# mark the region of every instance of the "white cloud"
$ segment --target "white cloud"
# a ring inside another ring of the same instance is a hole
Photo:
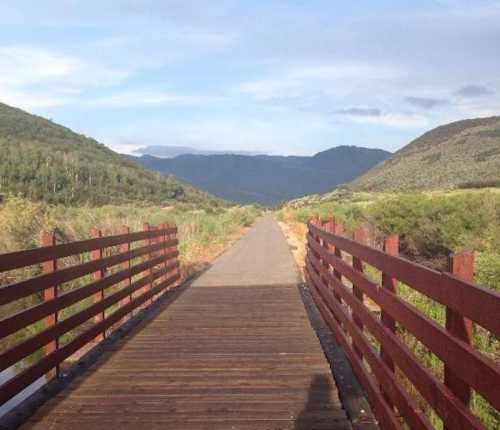
[[[334,64],[321,64],[313,66],[295,67],[282,71],[277,75],[242,83],[236,88],[239,92],[253,97],[258,100],[268,100],[285,97],[303,96],[320,91],[326,94],[334,93],[338,95],[345,95],[354,88],[367,85],[380,80],[388,80],[399,75],[395,69],[380,65],[359,63]]]
[[[164,105],[187,106],[193,106],[211,103],[217,103],[225,99],[220,97],[180,95],[172,93],[166,93],[161,91],[145,90],[131,90],[111,94],[108,96],[87,99],[85,103],[96,106],[121,107],[144,105]]]
[[[73,100],[69,97],[64,97],[52,96],[48,94],[38,94],[31,91],[30,92],[26,92],[6,87],[0,84],[0,101],[13,106],[25,109],[33,109],[46,108],[64,105],[69,103]]]
[[[0,84],[7,85],[22,85],[66,77],[76,73],[82,66],[80,62],[76,59],[71,57],[53,53],[46,50],[36,48],[31,46],[19,45],[0,46]]]
[[[113,85],[117,84],[128,76],[127,72],[96,65],[76,57],[29,45],[0,45],[0,101],[26,109],[35,108],[44,108],[64,105],[78,101],[85,89]]]
[[[384,113],[378,116],[350,116],[351,121],[358,123],[373,124],[383,125],[390,127],[408,129],[415,129],[429,126],[430,122],[428,117],[419,114],[395,112],[393,113]]]

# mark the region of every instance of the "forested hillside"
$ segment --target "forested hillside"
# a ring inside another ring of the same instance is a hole
[[[206,193],[200,192],[172,177],[165,177],[157,173],[151,172],[129,159],[116,153],[94,140],[75,133],[69,129],[42,118],[4,104],[0,103],[0,194],[13,193],[35,200],[72,205],[85,203],[94,204],[134,202],[145,202],[161,204],[178,201],[209,204],[218,204],[217,200]]]
[[[500,186],[500,117],[493,117],[464,120],[441,126],[429,131],[395,153],[389,158],[359,178],[352,182],[350,188],[360,191],[401,191],[480,187]]]
[[[259,203],[271,206],[282,201],[314,193],[324,193],[330,191],[340,184],[350,181],[368,170],[390,155],[388,151],[350,146],[340,146],[319,153],[311,157],[303,156],[276,156],[258,155],[254,156],[229,154],[211,155],[183,155],[168,159],[146,156],[135,158],[138,162],[151,169],[167,174],[173,174],[199,188],[225,199],[243,203]]]

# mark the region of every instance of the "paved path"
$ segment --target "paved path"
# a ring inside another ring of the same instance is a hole
[[[296,265],[289,251],[287,242],[278,224],[269,215],[259,219],[251,230],[244,237],[218,258],[212,268],[195,282],[194,286],[219,286],[294,285],[298,284],[298,274]]]
[[[108,349],[93,367],[78,378],[64,391],[44,405],[24,428],[40,429],[176,429],[205,430],[351,429],[341,406],[331,372],[317,338],[311,327],[297,288],[297,271],[284,237],[276,223],[270,218],[266,217],[259,220],[249,233],[215,262],[214,266],[181,294],[171,305],[165,306],[128,336]]]

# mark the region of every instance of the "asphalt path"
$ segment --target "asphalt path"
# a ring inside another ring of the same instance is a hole
[[[194,287],[207,286],[250,286],[295,285],[299,282],[298,270],[288,246],[286,239],[278,224],[269,214],[258,219],[254,225],[246,235],[231,247],[213,263],[213,266],[194,283]]]

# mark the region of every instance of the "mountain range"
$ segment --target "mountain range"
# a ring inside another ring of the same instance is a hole
[[[223,151],[219,150],[202,150],[191,147],[181,146],[173,146],[151,145],[149,146],[141,147],[133,151],[133,154],[138,155],[149,155],[161,158],[173,158],[182,155],[190,154],[193,155],[210,155],[223,154],[246,155],[259,155],[259,153],[248,151],[235,151],[227,150]]]
[[[265,205],[274,205],[282,201],[314,193],[322,193],[330,191],[340,184],[351,181],[388,157],[390,153],[384,150],[363,148],[352,146],[340,146],[318,153],[313,156],[279,156],[259,155],[253,156],[229,154],[203,155],[190,154],[178,156],[174,158],[160,158],[147,155],[131,158],[149,169],[155,170],[167,175],[172,175],[197,187],[224,199],[241,203],[259,203]]]
[[[392,156],[349,184],[349,188],[360,191],[420,191],[425,190],[500,186],[500,116],[463,120],[440,126],[424,134],[393,154]]]

